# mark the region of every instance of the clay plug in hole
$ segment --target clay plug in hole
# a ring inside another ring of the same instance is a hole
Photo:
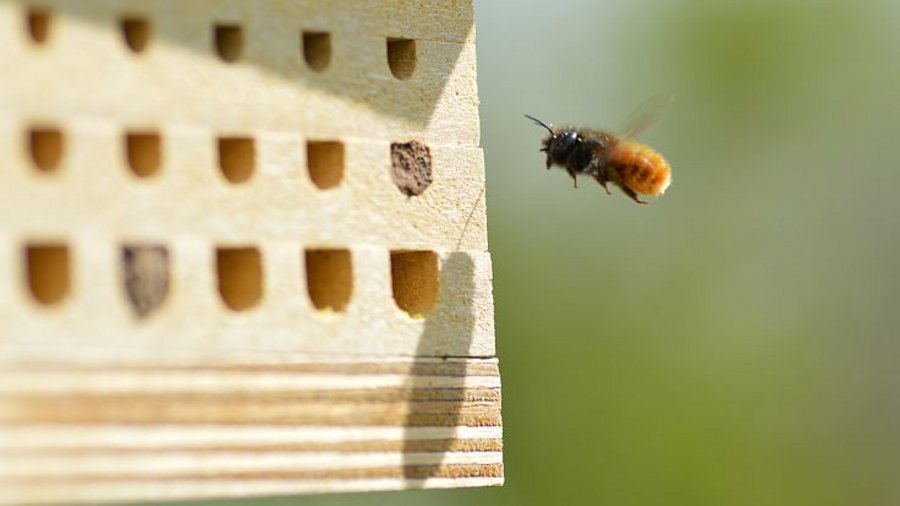
[[[122,255],[125,289],[132,309],[138,318],[144,318],[152,313],[163,304],[167,297],[169,289],[169,257],[167,249],[160,245],[127,245],[122,248]]]
[[[392,165],[391,172],[393,181],[401,192],[408,197],[419,196],[429,187],[433,180],[432,157],[428,146],[415,140],[404,143],[391,143],[391,155]]]

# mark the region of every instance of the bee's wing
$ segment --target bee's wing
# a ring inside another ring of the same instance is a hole
[[[635,137],[657,123],[671,105],[674,99],[674,95],[670,93],[663,93],[654,96],[642,103],[632,114],[629,119],[619,131],[619,136],[626,139]]]

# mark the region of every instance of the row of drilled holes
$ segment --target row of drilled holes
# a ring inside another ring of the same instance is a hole
[[[437,254],[431,251],[414,251],[400,250],[390,252],[391,273],[393,297],[398,307],[414,317],[422,317],[431,312],[438,303],[440,282]],[[123,275],[125,289],[132,307],[139,317],[147,316],[159,308],[168,296],[169,276],[169,255],[166,247],[154,245],[131,245],[122,247]],[[260,250],[254,247],[235,248],[219,247],[216,251],[216,267],[218,290],[224,305],[232,311],[245,311],[258,307],[264,295],[263,256]],[[319,310],[343,313],[351,302],[353,288],[352,253],[345,249],[306,249],[304,261],[307,289],[311,302]],[[31,243],[24,248],[23,260],[25,265],[26,283],[34,300],[45,306],[53,306],[64,302],[71,290],[70,273],[71,254],[67,245],[56,243]]]
[[[305,61],[309,68],[318,72],[324,71],[330,65],[332,52],[331,33],[322,31],[301,31],[299,38],[299,46]],[[211,32],[213,45],[219,57],[225,62],[232,63],[240,59],[243,51],[244,39],[244,28],[239,24],[229,24],[219,23],[213,25]],[[402,80],[411,77],[415,70],[417,58],[415,41],[411,39],[386,38],[387,58],[390,70],[395,77]],[[143,53],[148,46],[152,35],[152,23],[146,18],[134,16],[122,17],[119,24],[123,39],[128,48],[135,53]],[[27,30],[32,41],[40,46],[45,44],[50,40],[52,21],[51,11],[41,8],[31,8],[26,15]]]
[[[306,141],[307,165],[311,180],[319,189],[328,189],[338,186],[344,178],[344,144],[338,141]],[[217,137],[218,166],[226,180],[235,184],[248,182],[256,170],[256,143],[252,137]],[[141,178],[149,178],[159,173],[163,166],[162,139],[159,133],[150,131],[135,131],[124,134],[123,145],[128,165],[133,174]],[[28,152],[34,168],[41,172],[50,173],[58,171],[62,165],[65,152],[65,139],[62,131],[54,127],[36,127],[28,130]]]
[[[432,156],[428,146],[415,140],[391,143],[391,172],[393,181],[401,193],[409,197],[421,195],[433,181]],[[339,141],[306,141],[306,159],[309,176],[316,187],[323,190],[336,187],[343,181],[345,164],[344,145]],[[238,184],[248,182],[256,170],[257,160],[255,139],[251,137],[217,137],[218,165],[224,178],[231,183]],[[140,178],[148,178],[157,174],[163,166],[162,141],[160,134],[154,131],[125,132],[123,145],[128,165],[134,175]],[[27,150],[34,168],[43,173],[54,173],[62,167],[65,153],[65,137],[59,128],[43,126],[29,129],[27,135]]]

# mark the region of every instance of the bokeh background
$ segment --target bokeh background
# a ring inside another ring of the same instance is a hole
[[[490,241],[494,262],[497,334],[503,378],[507,485],[498,489],[408,492],[217,502],[222,505],[473,505],[477,504],[740,505],[900,505],[900,53],[900,3],[895,0],[848,1],[590,0],[476,0],[483,147],[487,161]],[[563,170],[546,171],[539,145],[543,132],[521,116],[526,112],[550,122],[616,128],[644,100],[663,91],[677,97],[665,118],[641,138],[670,159],[675,182],[666,196],[642,208],[618,193],[611,198],[586,177],[575,191]]]

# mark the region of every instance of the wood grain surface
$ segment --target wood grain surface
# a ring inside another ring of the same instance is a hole
[[[404,360],[249,364],[226,364],[205,367],[173,366],[62,368],[58,366],[34,366],[0,373],[0,501],[7,504],[126,499],[234,495],[215,491],[214,485],[248,494],[320,492],[346,490],[492,485],[503,483],[499,372],[496,359],[420,359]]]

